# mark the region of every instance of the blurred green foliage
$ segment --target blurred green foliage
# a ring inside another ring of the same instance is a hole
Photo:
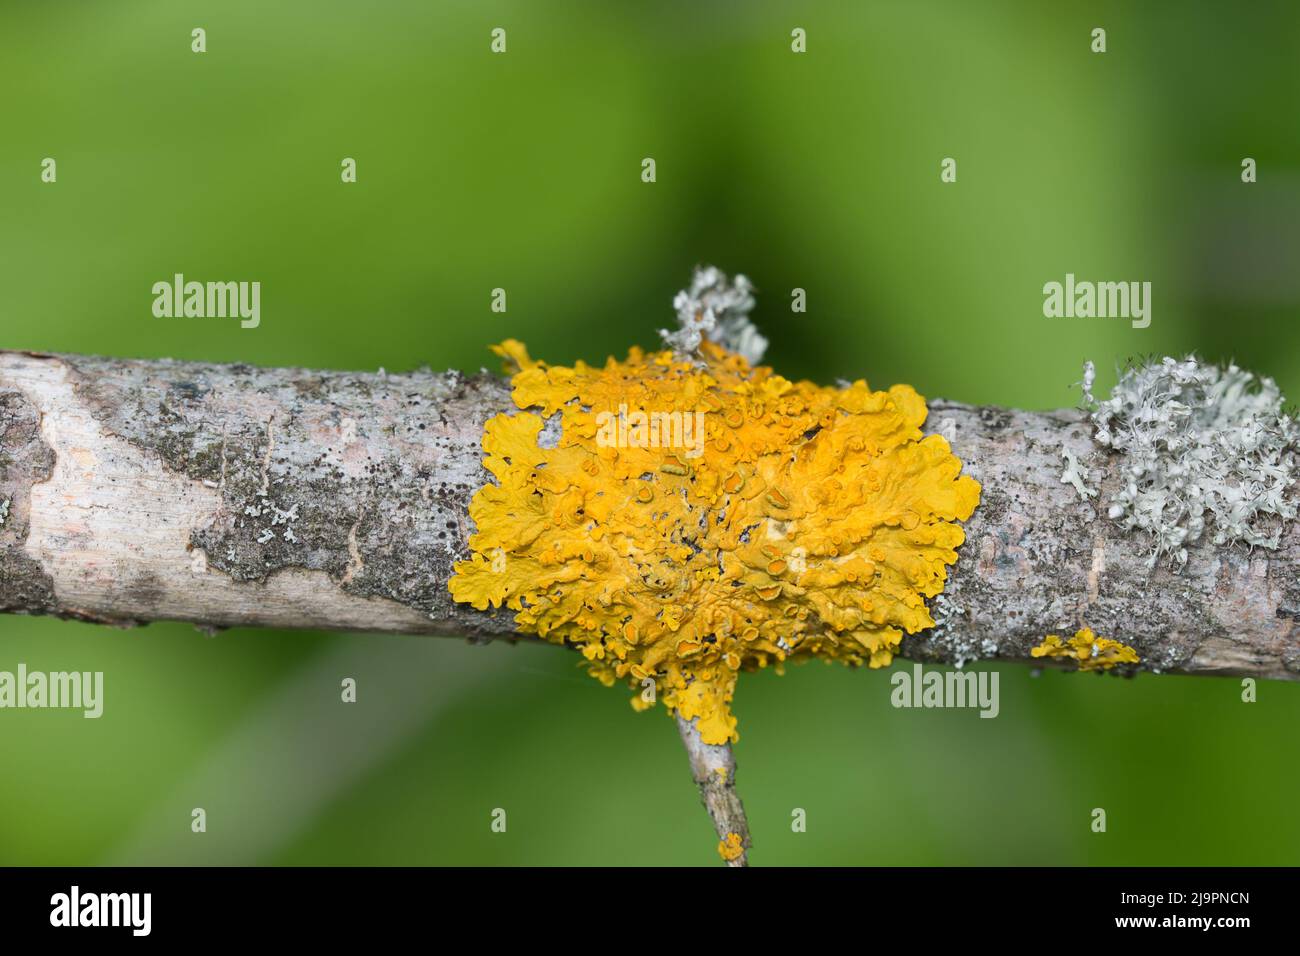
[[[485,345],[511,335],[556,363],[651,346],[693,264],[711,262],[754,279],[771,363],[788,376],[912,383],[928,395],[1034,408],[1074,404],[1081,362],[1096,360],[1103,389],[1129,355],[1193,350],[1253,367],[1300,395],[1300,125],[1300,13],[1294,4],[783,3],[479,2],[6,2],[0,11],[0,347],[346,368],[494,365]],[[639,716],[555,649],[238,630],[209,641],[179,624],[125,632],[14,617],[0,619],[0,666],[106,671],[106,716],[95,722],[67,712],[0,712],[0,864],[93,863],[161,857],[131,847],[166,845],[168,859],[287,863],[717,863],[673,725],[660,712]],[[1005,668],[1000,716],[890,709],[888,675],[812,665],[741,680],[738,758],[760,864],[1295,864],[1300,822],[1293,810],[1300,686],[1268,683],[1244,706],[1236,680],[1140,677],[1132,681]],[[290,747],[265,707],[296,676],[337,660],[360,682],[360,702],[341,713],[335,677],[301,718],[339,785],[323,797],[257,747]],[[177,272],[198,279],[261,280],[263,324],[152,318],[150,285]],[[1043,318],[1041,286],[1065,276],[1153,281],[1153,324]],[[365,676],[377,650],[435,674],[488,667],[486,682],[443,680],[424,697]],[[346,720],[376,739],[371,760],[331,749]],[[232,767],[215,793],[186,790],[222,752]],[[412,714],[407,731],[394,737],[369,702]],[[209,807],[208,834],[190,834],[190,807]],[[1258,159],[1259,183],[1239,182],[1241,157]],[[489,30],[507,28],[508,53],[489,53]],[[489,312],[491,288],[508,289],[509,313]],[[1108,29],[1108,53],[1088,52],[1092,27]],[[939,184],[943,156],[958,159],[958,183]],[[1109,833],[1089,832],[1091,808],[1107,808]],[[808,54],[790,53],[790,29],[808,30]],[[58,184],[39,183],[40,161],[57,158]],[[359,182],[339,183],[342,157],[357,159]],[[793,287],[808,290],[808,314],[788,311]],[[207,29],[208,53],[190,52],[190,30]],[[644,156],[656,158],[658,182],[639,181]],[[790,832],[794,807],[808,811],[808,833]],[[495,807],[508,811],[506,834],[488,828]]]

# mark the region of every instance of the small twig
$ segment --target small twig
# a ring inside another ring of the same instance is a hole
[[[735,788],[736,763],[730,744],[715,745],[705,744],[701,739],[695,720],[687,720],[678,715],[676,719],[680,735],[687,751],[693,777],[699,789],[702,801],[708,812],[721,842],[720,850],[729,867],[744,867],[748,865],[747,854],[751,842],[743,804]],[[729,847],[738,847],[740,853],[729,859]]]

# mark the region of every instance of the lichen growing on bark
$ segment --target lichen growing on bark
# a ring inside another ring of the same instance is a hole
[[[1041,644],[1031,649],[1032,658],[1069,659],[1076,662],[1080,671],[1106,671],[1122,664],[1137,664],[1141,658],[1134,649],[1120,642],[1095,635],[1090,628],[1079,629],[1071,638],[1063,639],[1056,635],[1047,635]]]
[[[717,848],[720,855],[724,861],[730,862],[737,859],[744,853],[745,849],[741,835],[731,831],[723,840],[719,841]]]
[[[1091,362],[1085,366],[1083,389],[1098,443],[1122,454],[1120,487],[1109,500],[1108,516],[1128,529],[1148,533],[1153,539],[1152,563],[1165,554],[1179,567],[1187,561],[1187,546],[1206,539],[1216,545],[1242,544],[1277,549],[1284,523],[1296,518],[1297,430],[1295,421],[1283,411],[1284,400],[1275,382],[1230,365],[1224,368],[1190,357],[1180,360],[1171,358],[1125,369],[1108,400],[1098,402],[1090,392],[1095,375]]]
[[[925,400],[906,384],[875,392],[862,380],[840,389],[790,381],[704,339],[695,358],[632,349],[626,361],[564,367],[533,361],[517,341],[497,347],[513,364],[513,399],[522,412],[493,417],[483,431],[484,464],[497,481],[478,490],[469,509],[475,525],[470,559],[456,563],[449,588],[454,599],[481,608],[508,606],[519,629],[580,648],[593,675],[608,685],[622,679],[654,695],[686,719],[697,718],[703,741],[715,745],[738,738],[730,706],[738,672],[810,657],[881,668],[891,662],[903,635],[934,626],[925,599],[940,594],[980,491],[941,435],[922,436]],[[560,435],[552,448],[538,441],[547,419],[559,415]],[[674,441],[695,427],[701,439],[685,448]],[[642,692],[632,700],[639,710],[651,704]]]
[[[731,280],[717,268],[709,266],[695,270],[690,287],[678,293],[673,302],[679,326],[675,331],[659,330],[664,344],[678,355],[697,357],[702,342],[709,341],[742,355],[752,366],[762,360],[768,343],[748,316],[755,305],[752,283],[743,275],[737,275]]]

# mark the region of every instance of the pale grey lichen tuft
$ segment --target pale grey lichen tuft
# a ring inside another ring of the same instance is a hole
[[[968,608],[960,602],[959,587],[951,583],[945,589],[927,602],[935,624],[928,634],[933,647],[943,650],[943,658],[950,661],[956,669],[963,669],[966,664],[997,656],[999,649],[998,643],[986,637],[982,637],[964,621],[958,619],[969,619]]]
[[[707,339],[741,355],[752,365],[760,363],[768,343],[748,316],[755,304],[752,285],[746,276],[738,274],[730,282],[724,272],[712,266],[695,269],[690,286],[676,295],[673,301],[679,325],[676,331],[659,330],[665,345],[681,356],[696,356],[702,341]]]
[[[1165,359],[1124,370],[1108,401],[1097,401],[1090,392],[1094,377],[1090,362],[1085,368],[1083,393],[1095,430],[1095,441],[1122,454],[1120,489],[1110,498],[1108,516],[1128,529],[1149,533],[1153,539],[1152,564],[1164,554],[1180,567],[1187,560],[1188,546],[1205,540],[1216,545],[1247,544],[1276,550],[1284,523],[1296,517],[1297,429],[1295,421],[1283,411],[1283,398],[1273,379],[1258,377],[1231,364],[1225,368],[1190,357]]]
[[[1066,464],[1065,468],[1060,478],[1061,483],[1070,484],[1074,487],[1082,499],[1086,501],[1098,493],[1096,489],[1090,487],[1086,484],[1090,477],[1090,471],[1081,464],[1071,450],[1067,447],[1062,447],[1062,457]]]

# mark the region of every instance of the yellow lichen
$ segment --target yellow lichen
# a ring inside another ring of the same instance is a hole
[[[1137,664],[1140,657],[1134,649],[1117,641],[1096,636],[1090,628],[1082,628],[1072,637],[1064,641],[1058,635],[1047,635],[1041,644],[1031,649],[1031,657],[1065,658],[1075,660],[1080,671],[1099,671],[1108,670],[1120,664]]]
[[[476,492],[469,511],[476,526],[469,559],[457,563],[449,586],[454,599],[482,609],[504,605],[515,611],[517,628],[580,649],[592,674],[608,685],[624,679],[640,691],[650,679],[669,710],[697,720],[703,741],[714,744],[738,739],[730,706],[738,672],[814,657],[880,668],[890,663],[903,635],[934,626],[925,599],[939,594],[964,536],[960,526],[977,504],[980,490],[940,435],[922,436],[925,400],[907,385],[873,392],[863,380],[838,389],[791,381],[708,342],[698,362],[633,349],[625,362],[559,367],[532,360],[523,345],[511,339],[494,349],[509,361],[515,404],[530,411],[495,416],[484,427],[485,466],[496,480]],[[545,420],[559,413],[561,429],[553,448],[538,444]],[[632,704],[645,709],[648,695],[637,693]]]
[[[731,862],[740,857],[745,851],[741,835],[734,832],[729,832],[724,840],[719,841],[717,849],[721,857],[726,861]]]

